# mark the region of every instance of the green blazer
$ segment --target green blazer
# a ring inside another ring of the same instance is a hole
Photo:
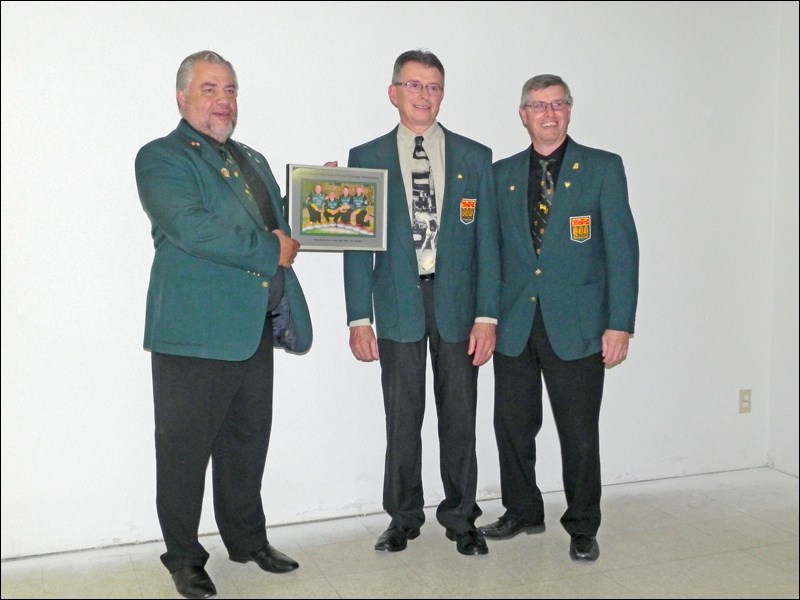
[[[435,270],[435,309],[437,326],[444,342],[453,343],[467,340],[476,316],[497,318],[499,307],[499,259],[497,218],[491,164],[491,151],[488,147],[442,128],[445,135],[445,192],[443,198],[437,198],[437,204],[443,207],[439,224]],[[363,251],[345,251],[343,262],[347,321],[370,318],[375,324],[377,337],[402,342],[416,342],[423,337],[425,328],[423,302],[406,192],[399,162],[395,129],[385,135],[350,150],[348,163],[349,167],[386,169],[388,173],[387,226],[387,250],[375,252]]]
[[[496,351],[509,356],[518,356],[525,347],[533,325],[536,304],[540,306],[549,338],[555,353],[564,360],[578,359],[601,351],[601,335],[607,328],[633,333],[638,293],[638,238],[628,199],[626,178],[621,156],[580,145],[570,139],[559,174],[547,229],[538,259],[534,253],[528,215],[528,183],[530,148],[495,163],[494,170],[500,218],[502,267],[501,308]]]
[[[280,249],[278,238],[267,230],[253,197],[244,194],[243,187],[228,170],[217,148],[182,120],[173,132],[142,147],[136,156],[135,171],[140,200],[152,224],[151,231],[155,249],[147,297],[144,349],[168,354],[235,361],[247,359],[254,354],[260,342],[266,315],[270,280],[277,272]],[[285,270],[284,300],[288,301],[291,351],[306,352],[312,344],[312,327],[307,303],[295,273],[290,268]],[[231,140],[246,155],[265,184],[281,229],[290,234],[280,189],[264,156],[248,147]]]

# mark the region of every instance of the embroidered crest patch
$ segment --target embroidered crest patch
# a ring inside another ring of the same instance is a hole
[[[570,239],[575,242],[582,243],[589,240],[591,237],[591,216],[574,216],[570,218]]]
[[[462,223],[466,224],[470,224],[474,221],[475,217],[476,205],[476,199],[470,199],[462,198],[460,204],[460,219]]]

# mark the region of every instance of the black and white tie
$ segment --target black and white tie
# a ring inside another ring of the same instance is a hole
[[[430,162],[422,144],[424,140],[423,136],[416,136],[412,165],[412,180],[413,214],[412,228],[419,265],[423,271],[429,271],[433,268],[435,261],[435,251],[438,228],[436,201]]]

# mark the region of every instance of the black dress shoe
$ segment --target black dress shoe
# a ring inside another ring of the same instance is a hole
[[[391,552],[397,552],[406,549],[408,540],[417,538],[420,534],[420,528],[410,530],[402,529],[391,525],[387,530],[382,533],[375,544],[374,549],[378,551]]]
[[[458,552],[465,555],[484,555],[488,553],[488,547],[482,533],[474,528],[461,533],[458,533],[448,528],[446,531],[446,536],[450,541],[455,541]]]
[[[244,557],[230,556],[231,560],[236,562],[243,563],[254,561],[262,570],[274,573],[285,573],[296,569],[300,566],[297,562],[273,547],[267,543]]]
[[[596,561],[600,553],[598,544],[594,536],[579,534],[573,534],[571,537],[569,553],[571,559],[575,561]]]
[[[508,517],[504,515],[500,517],[497,521],[479,528],[480,532],[487,538],[499,540],[503,540],[512,538],[522,532],[530,535],[544,532],[546,527],[544,521],[537,523],[533,523]]]
[[[188,599],[200,599],[209,598],[217,594],[215,586],[207,573],[203,567],[192,566],[179,569],[171,573],[172,578],[179,594]]]

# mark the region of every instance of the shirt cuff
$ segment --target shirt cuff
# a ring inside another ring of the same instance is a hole
[[[349,322],[348,326],[350,327],[363,326],[369,326],[372,324],[369,318],[364,318],[366,319],[360,319]]]

